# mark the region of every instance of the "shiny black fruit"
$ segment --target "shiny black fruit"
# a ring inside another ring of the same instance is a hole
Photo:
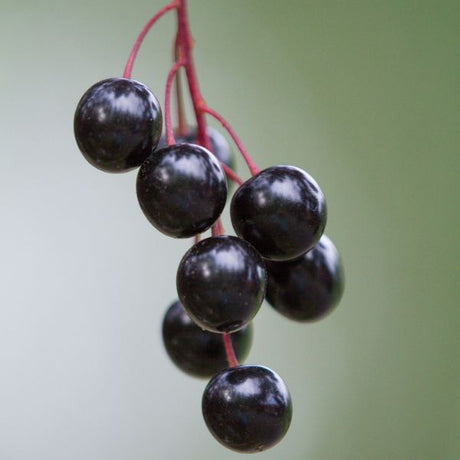
[[[333,242],[324,234],[314,248],[296,260],[285,262],[266,261],[268,279],[266,299],[278,312],[291,319],[299,321],[314,321],[322,318],[333,310],[339,302],[342,296],[344,288],[344,270],[340,255]]]
[[[206,132],[209,138],[210,144],[210,150],[217,158],[221,162],[233,170],[235,167],[235,156],[229,144],[223,135],[216,129],[210,126],[206,126]],[[188,143],[197,144],[197,129],[193,127],[186,135],[182,136],[175,134],[175,144]],[[165,137],[163,136],[159,140],[158,148],[162,148],[167,146]]]
[[[87,90],[81,99],[76,110],[74,120],[74,130],[77,143],[79,148],[87,160],[96,167],[107,172],[122,172],[138,167],[155,148],[161,135],[162,125],[162,114],[158,100],[146,86],[134,80],[122,78],[111,78],[97,83]]]
[[[260,307],[265,294],[266,274],[263,259],[251,245],[242,239],[231,236],[219,236],[205,239],[196,244],[185,254],[180,263],[177,274],[177,289],[181,303],[194,321],[201,327],[212,332],[224,333],[236,331],[252,320]]]
[[[170,358],[182,371],[197,377],[211,377],[216,373],[228,367],[222,334],[218,334],[203,330],[194,323],[185,311],[180,302],[176,301],[170,306],[165,315],[162,328],[163,342]],[[247,356],[251,346],[253,334],[253,326],[250,322],[245,327],[230,335],[235,354],[239,362],[243,362]]]
[[[289,260],[300,256],[313,247],[322,235],[326,222],[327,215],[326,204],[323,194],[314,179],[301,169],[291,166],[274,166],[260,172],[239,187],[233,197],[231,205],[231,216],[233,227],[238,235],[251,243],[265,258],[275,260]]]
[[[169,236],[179,238],[189,237],[205,231],[218,219],[225,205],[227,193],[227,188],[224,174],[218,160],[207,150],[200,146],[192,144],[175,144],[157,151],[144,161],[139,171],[137,179],[137,196],[141,207],[148,220],[159,230]]]
[[[289,428],[292,416],[292,406],[290,393],[284,381],[274,372],[266,367],[250,365],[234,367],[222,371],[213,377],[205,389],[202,400],[202,411],[207,427],[216,439],[225,446],[238,452],[251,453],[259,452],[268,449],[280,441],[284,436]]]
[[[235,171],[235,156],[224,136],[215,128],[207,126],[206,131],[208,135],[210,143],[210,150],[216,157],[219,161],[231,169]],[[185,135],[181,136],[175,134],[175,143],[177,144],[188,143],[197,144],[197,129],[195,127]],[[164,136],[162,136],[159,141],[158,148],[162,148],[167,146],[166,140]],[[232,181],[227,178],[227,187],[229,191],[233,183]]]

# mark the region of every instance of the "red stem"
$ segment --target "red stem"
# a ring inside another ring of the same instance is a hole
[[[224,334],[223,335],[223,340],[226,354],[227,360],[229,367],[235,367],[239,365],[239,363],[236,356],[234,351],[230,334],[226,333]]]
[[[170,100],[170,96],[172,83],[174,78],[180,67],[185,64],[185,60],[182,59],[174,63],[169,72],[167,78],[165,90],[165,117],[166,133],[166,137],[167,145],[171,145],[175,143],[173,132],[171,119]]]
[[[177,10],[178,26],[177,39],[182,55],[186,61],[184,65],[191,98],[197,123],[197,139],[200,144],[209,149],[210,145],[208,136],[206,130],[206,123],[205,118],[199,107],[204,103],[204,101],[200,91],[194,65],[192,52],[193,40],[190,31],[188,20],[186,0],[179,0],[179,6]]]
[[[240,151],[249,168],[252,175],[258,174],[259,170],[251,158],[234,131],[224,118],[206,105],[200,91],[193,61],[192,51],[193,41],[190,33],[186,5],[186,0],[179,0],[180,4],[177,10],[178,20],[178,34],[176,39],[186,61],[184,65],[188,82],[190,94],[197,122],[197,139],[199,143],[209,149],[210,145],[206,130],[206,122],[203,114],[207,113],[217,119],[229,133]]]
[[[176,100],[177,118],[177,134],[180,136],[185,136],[188,132],[188,128],[184,108],[183,101],[182,84],[181,73],[180,71],[176,74],[175,83]],[[178,41],[178,35],[176,35],[174,46],[174,61],[178,61],[181,59]]]
[[[145,25],[138,36],[129,56],[123,74],[123,78],[131,78],[132,68],[140,47],[146,35],[159,18],[172,9],[176,9],[178,25],[175,41],[174,50],[176,61],[169,73],[166,85],[165,110],[167,141],[169,145],[175,141],[171,125],[170,102],[170,94],[172,82],[176,74],[176,85],[179,134],[184,134],[187,130],[187,125],[185,121],[185,114],[183,108],[182,97],[179,68],[184,67],[197,125],[197,142],[210,150],[210,142],[207,134],[205,114],[210,115],[220,122],[230,135],[241,153],[252,175],[258,174],[259,170],[251,158],[233,129],[221,115],[206,105],[200,91],[196,74],[192,53],[193,41],[190,31],[187,12],[187,0],[174,0],[158,11]],[[226,165],[221,165],[229,178],[240,185],[244,182]]]
[[[208,114],[220,122],[230,135],[241,153],[252,175],[256,175],[259,171],[259,170],[244,147],[240,140],[233,129],[225,119],[218,113],[204,104],[200,106],[200,111]]]
[[[180,6],[178,0],[175,0],[165,6],[156,13],[146,24],[141,31],[136,41],[133,46],[127,61],[123,74],[123,78],[131,78],[132,68],[136,57],[143,40],[148,32],[160,17],[161,17],[167,12]]]

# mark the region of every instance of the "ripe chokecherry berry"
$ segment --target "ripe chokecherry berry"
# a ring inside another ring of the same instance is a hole
[[[180,263],[177,274],[177,289],[180,301],[191,318],[201,327],[212,332],[223,333],[233,332],[241,328],[255,316],[264,298],[266,281],[266,274],[263,259],[249,243],[237,237],[225,235],[205,239],[196,244],[185,254]]]
[[[235,166],[235,158],[229,144],[223,135],[216,129],[207,125],[206,132],[209,138],[211,152],[217,157],[219,161],[227,166],[233,170]],[[196,128],[189,133],[184,137],[184,141],[193,143],[197,141],[197,132]]]
[[[164,318],[162,328],[163,343],[170,358],[181,370],[195,377],[211,377],[218,372],[228,367],[227,358],[223,342],[222,335],[203,330],[195,324],[185,311],[179,301],[175,301],[168,309]],[[230,335],[232,344],[238,361],[241,362],[245,360],[251,347],[253,335],[253,326],[250,322],[245,327]]]
[[[219,161],[234,171],[235,168],[235,157],[233,152],[231,149],[229,144],[223,135],[215,128],[208,126],[206,128],[206,132],[209,138],[210,146],[210,150],[216,157]],[[188,143],[197,144],[197,129],[194,128],[186,134],[181,136],[179,135],[175,135],[175,143],[177,144]],[[167,145],[165,136],[162,136],[158,144],[158,148],[162,148]],[[227,178],[227,189],[229,193],[233,183]]]
[[[141,207],[148,220],[159,230],[169,236],[179,238],[189,237],[207,230],[219,217],[225,205],[227,194],[226,178],[218,161],[208,150],[200,146],[192,144],[174,144],[155,152],[145,160],[138,172],[137,183],[137,196]]]
[[[74,130],[77,143],[79,148],[86,159],[97,168],[107,172],[123,172],[137,167],[150,155],[157,145],[161,134],[162,126],[162,114],[159,102],[150,90],[144,85],[134,80],[123,78],[111,78],[99,82],[88,89],[82,97],[76,109],[74,120]]]
[[[332,311],[340,301],[344,288],[344,271],[341,257],[335,246],[327,236],[323,235],[314,248],[299,258],[291,261],[283,262],[266,261],[267,273],[267,289],[266,298],[269,304],[279,312],[290,319],[307,322],[319,320]]]
[[[292,405],[290,393],[284,381],[273,371],[263,366],[247,365],[226,369],[215,375],[205,388],[202,400],[202,411],[206,425],[217,441],[229,448],[238,452],[249,453],[261,452],[273,446],[283,438],[289,428],[292,416]]]
[[[326,223],[327,215],[325,197],[314,179],[304,171],[296,167],[282,165],[271,167],[261,171],[238,188],[233,197],[231,204],[231,218],[234,229],[238,235],[251,243],[261,254],[265,258],[275,260],[289,260],[300,256],[313,247],[322,235]]]
[[[217,158],[221,162],[233,170],[235,167],[235,157],[233,152],[231,149],[229,144],[223,135],[216,129],[210,126],[206,126],[206,132],[209,138],[210,144],[210,150]],[[175,134],[175,144],[189,143],[197,144],[197,129],[193,128],[186,134],[182,136]],[[162,136],[158,144],[158,148],[162,148],[166,146],[166,140],[164,136]]]

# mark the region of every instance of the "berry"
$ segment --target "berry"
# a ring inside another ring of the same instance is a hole
[[[233,226],[238,236],[248,241],[260,252],[263,257],[274,260],[288,260],[298,257],[313,247],[322,235],[326,222],[327,215],[326,204],[323,194],[314,179],[301,169],[291,166],[274,166],[261,171],[246,182],[235,192],[231,204],[231,217]]]
[[[273,371],[263,366],[248,365],[235,367],[223,370],[212,378],[205,389],[202,400],[202,411],[206,425],[217,441],[229,448],[239,452],[250,453],[258,452],[268,449],[280,441],[284,436],[289,428],[292,416],[292,406],[290,393],[284,381]]]
[[[228,366],[222,335],[202,330],[191,320],[178,300],[170,306],[165,315],[162,328],[163,341],[167,352],[172,361],[183,371],[197,377],[210,377]],[[252,323],[248,323],[245,327],[230,335],[234,350],[239,361],[244,361],[248,354],[252,343],[253,331]]]
[[[106,172],[124,172],[139,166],[155,148],[161,135],[162,125],[162,114],[158,100],[146,86],[134,80],[122,78],[112,78],[98,82],[86,91],[82,97],[77,107],[74,119],[74,131],[78,146],[85,157],[92,165]]]
[[[221,162],[233,170],[235,167],[235,158],[229,144],[223,135],[216,129],[210,126],[207,126],[206,130],[210,143],[210,150],[217,158]],[[189,143],[197,144],[197,131],[195,127],[185,135],[181,136],[176,135],[175,140],[176,144]],[[167,146],[165,137],[162,136],[159,141],[158,148],[162,148]]]
[[[210,143],[210,151],[215,155],[219,162],[224,164],[228,167],[233,170],[235,169],[235,158],[229,144],[223,135],[213,127],[207,126],[206,130]],[[175,140],[176,144],[190,143],[197,144],[197,129],[195,128],[182,136],[175,135]],[[162,136],[159,141],[158,148],[162,148],[167,146],[166,140],[164,136]],[[227,177],[227,189],[229,192],[233,184]]]
[[[180,301],[194,322],[204,329],[220,333],[233,332],[241,328],[253,318],[259,309],[265,295],[266,275],[263,259],[251,245],[242,239],[232,236],[219,236],[205,239],[196,244],[185,254],[180,263],[177,274],[177,288]]]
[[[218,159],[222,163],[234,170],[235,164],[235,158],[229,144],[223,135],[219,131],[212,127],[208,126],[206,129],[206,132],[209,138],[211,151]],[[196,142],[197,138],[197,130],[195,129],[188,134],[184,137],[184,142]]]
[[[267,300],[278,312],[291,319],[305,322],[318,320],[330,313],[339,302],[342,296],[344,288],[344,272],[341,257],[335,246],[327,236],[323,235],[315,247],[298,259],[286,262],[280,262],[266,261],[267,273],[267,291],[266,296]]]
[[[190,144],[175,144],[155,152],[142,165],[137,176],[137,194],[140,206],[148,220],[159,230],[169,236],[179,238],[189,237],[205,231],[217,220],[225,205],[227,193],[225,177],[218,160],[207,150],[201,146]]]

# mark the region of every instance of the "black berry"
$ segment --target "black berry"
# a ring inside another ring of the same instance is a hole
[[[299,321],[314,321],[320,319],[332,311],[339,302],[342,296],[344,288],[344,272],[341,257],[335,246],[327,236],[323,235],[320,240],[314,248],[296,260],[285,262],[266,261],[268,279],[266,299],[274,308],[288,318]]]
[[[158,100],[146,86],[134,80],[122,78],[111,78],[97,83],[87,90],[81,99],[77,107],[74,119],[74,131],[79,148],[87,160],[96,167],[107,172],[120,172],[132,169],[140,165],[155,148],[161,135],[162,125],[162,114]]]
[[[233,332],[241,328],[255,316],[263,300],[265,292],[266,276],[264,263],[262,258],[250,244],[239,238],[231,236],[220,236],[205,239],[193,246],[184,256],[179,266],[177,274],[177,288],[180,300],[187,312],[195,322],[204,329],[217,333]]]
[[[263,257],[274,260],[288,260],[298,257],[313,247],[322,235],[326,222],[327,215],[326,204],[323,194],[314,179],[301,169],[291,166],[274,166],[260,172],[246,182],[235,192],[231,204],[231,217],[233,226],[237,234],[251,243],[260,252]]]
[[[231,149],[229,144],[223,135],[216,129],[210,126],[206,126],[206,132],[209,138],[210,144],[210,150],[217,158],[221,162],[233,170],[235,167],[235,157]],[[177,144],[188,143],[197,144],[197,129],[193,128],[184,136],[175,135],[175,143]],[[162,148],[167,146],[165,137],[163,136],[159,140],[158,148]]]
[[[214,376],[205,389],[202,400],[202,408],[204,419],[208,428],[215,438],[225,446],[238,452],[251,453],[263,451],[278,443],[284,436],[289,428],[292,416],[292,405],[289,391],[285,383],[274,371],[262,366],[239,366],[224,370]]]
[[[206,130],[210,143],[210,150],[216,157],[219,161],[234,171],[235,168],[235,157],[233,152],[231,149],[229,144],[223,135],[215,128],[207,126]],[[197,130],[195,127],[184,136],[175,135],[175,143],[177,144],[188,143],[197,144]],[[158,148],[162,148],[167,146],[166,140],[165,136],[162,136],[159,141]],[[227,177],[227,188],[230,192],[233,183]]]
[[[228,366],[222,335],[203,330],[194,323],[185,311],[180,302],[176,301],[170,306],[165,315],[162,328],[163,341],[167,352],[172,361],[183,371],[197,377],[210,377]],[[245,327],[230,335],[232,343],[238,361],[243,362],[248,354],[251,346],[253,334],[253,326],[250,322]]]
[[[178,238],[190,237],[206,230],[216,221],[225,206],[227,191],[225,176],[217,159],[207,150],[201,146],[190,144],[176,144],[154,152],[142,165],[139,171],[137,179],[137,194],[140,205],[147,219],[159,230],[167,235]]]

